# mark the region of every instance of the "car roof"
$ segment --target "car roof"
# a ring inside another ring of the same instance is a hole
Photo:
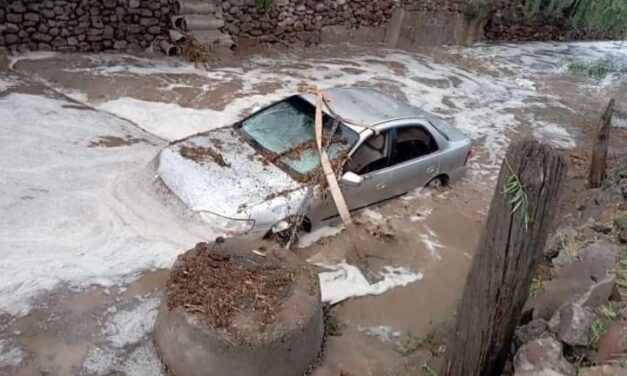
[[[429,114],[419,109],[385,94],[373,89],[354,87],[346,88],[333,88],[324,90],[329,100],[329,105],[332,111],[324,111],[327,112],[333,112],[337,114],[345,121],[349,123],[361,123],[376,127],[392,120],[406,118],[428,118]],[[315,106],[315,94],[304,93],[299,96]],[[352,127],[358,131],[362,131],[364,127]]]

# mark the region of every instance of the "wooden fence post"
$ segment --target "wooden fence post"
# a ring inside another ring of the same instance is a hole
[[[486,224],[466,284],[461,303],[458,309],[455,329],[447,341],[445,376],[501,376],[511,344],[514,331],[527,298],[534,268],[541,256],[544,248],[550,223],[554,217],[566,173],[567,165],[565,159],[552,148],[535,141],[524,141],[510,146],[502,166]]]
[[[588,182],[590,188],[596,188],[600,187],[605,176],[607,164],[607,156],[611,125],[611,121],[614,109],[615,100],[611,99],[602,116],[597,131],[597,133],[593,147],[593,151]]]

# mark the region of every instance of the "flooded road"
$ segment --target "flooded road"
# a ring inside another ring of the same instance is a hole
[[[610,94],[627,101],[626,79],[609,78],[601,82],[573,76],[564,71],[569,59],[627,54],[619,45],[605,42],[568,44],[547,43],[436,49],[425,55],[394,50],[323,46],[289,53],[240,57],[206,68],[171,59],[104,54],[70,55],[39,53],[18,56],[0,66],[0,193],[0,364],[0,373],[11,375],[158,375],[162,371],[150,337],[167,271],[177,256],[200,240],[210,240],[220,233],[189,213],[155,176],[154,157],[167,142],[210,129],[226,126],[259,107],[294,93],[301,83],[315,83],[322,87],[353,85],[375,88],[446,118],[473,138],[475,152],[467,178],[442,191],[419,190],[406,196],[360,212],[356,216],[366,240],[360,245],[374,270],[397,267],[414,276],[413,283],[389,285],[381,295],[352,298],[336,305],[332,311],[342,328],[342,335],[328,338],[326,353],[313,375],[405,375],[420,367],[427,355],[420,351],[403,357],[397,343],[408,337],[424,338],[445,325],[455,311],[485,218],[501,158],[509,141],[533,136],[565,149],[586,144],[603,102]],[[324,228],[304,237],[304,247],[296,251],[314,264],[337,265],[347,258],[352,238],[337,228]]]

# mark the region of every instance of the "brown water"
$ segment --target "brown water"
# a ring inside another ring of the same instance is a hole
[[[377,296],[361,297],[338,304],[333,311],[343,328],[342,335],[328,338],[325,354],[314,376],[360,375],[398,375],[415,374],[416,369],[431,357],[422,349],[407,357],[395,351],[396,343],[404,336],[426,337],[433,332],[439,333],[453,315],[481,232],[494,187],[489,179],[496,171],[490,171],[485,180],[473,179],[454,184],[452,188],[388,202],[375,208],[385,221],[386,235],[383,240],[376,239],[380,234],[366,214],[361,214],[363,225],[372,235],[355,244],[351,243],[354,238],[345,232],[298,251],[304,259],[312,258],[318,261],[338,261],[350,256],[351,249],[356,245],[368,256],[369,267],[376,271],[387,265],[403,266],[423,274],[421,280]],[[140,331],[137,341],[116,347],[111,345],[107,328],[120,312],[132,311],[143,304],[159,298],[168,275],[166,269],[146,272],[132,283],[108,288],[93,286],[80,291],[61,288],[43,296],[39,304],[26,316],[20,318],[0,317],[1,339],[7,338],[26,353],[19,367],[1,369],[9,375],[65,375],[98,374],[97,367],[85,368],[85,359],[94,359],[90,351],[101,349],[112,356],[113,368],[101,372],[106,375],[113,369],[123,369],[130,374],[158,374],[159,364],[150,356],[134,364],[144,349],[151,349],[151,336]],[[90,55],[59,55],[48,59],[17,62],[16,70],[66,92],[79,91],[87,96],[90,105],[125,96],[151,101],[171,102],[190,107],[223,110],[233,99],[248,95],[273,93],[284,85],[276,76],[243,89],[245,83],[237,78],[222,81],[194,74],[100,75],[67,69],[97,68]],[[534,83],[545,93],[561,97],[564,102],[581,109],[580,113],[558,110],[553,106],[529,109],[539,118],[570,125],[582,144],[589,133],[586,123],[595,118],[601,99],[572,89],[569,79],[558,77]],[[517,75],[515,71],[495,68],[442,49],[432,53],[436,59],[474,71],[497,76]],[[364,71],[350,57],[371,51],[335,49],[331,52],[313,49],[302,53],[303,59],[322,54],[329,56],[326,62],[344,65],[342,72],[348,75],[361,75]],[[419,82],[452,92],[442,102],[452,114],[456,109],[454,91],[462,83],[457,75],[447,81],[418,77]],[[269,70],[273,73],[306,78],[308,72],[317,68],[311,63],[288,62]],[[405,93],[397,80],[381,80],[365,83],[400,97]],[[95,147],[110,147],[144,141],[105,137],[93,140]],[[489,146],[481,138],[476,141],[476,164],[488,164]],[[518,139],[531,135],[530,127],[506,130],[509,139]],[[389,65],[397,76],[411,75],[406,66],[400,63]],[[224,64],[235,66],[246,62],[247,56]],[[144,63],[128,57],[130,65],[143,67]],[[389,60],[372,59],[371,64],[390,64]],[[41,93],[24,83],[24,92]],[[513,110],[512,116],[524,116],[525,111]],[[127,328],[131,333],[141,322]],[[174,85],[171,90],[160,90],[169,85]]]

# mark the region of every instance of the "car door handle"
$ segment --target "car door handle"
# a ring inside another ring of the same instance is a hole
[[[381,190],[386,188],[384,187],[386,187],[384,183],[378,183],[375,187],[376,190]]]
[[[427,173],[434,173],[436,171],[436,167],[432,166],[427,169]]]

